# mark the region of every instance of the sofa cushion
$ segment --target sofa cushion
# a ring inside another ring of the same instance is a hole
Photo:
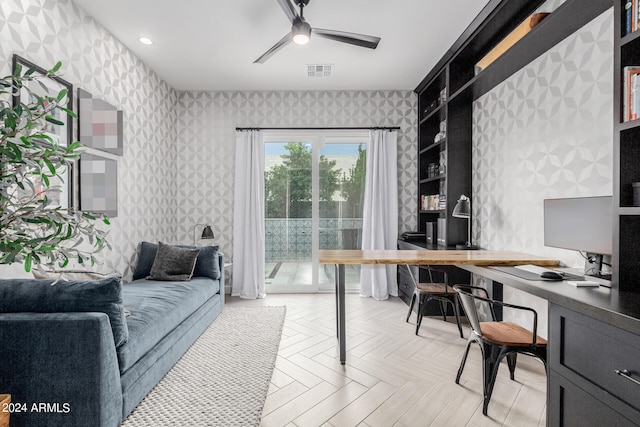
[[[124,285],[122,292],[124,303],[131,314],[126,320],[129,332],[129,341],[118,349],[120,372],[124,372],[155,346],[160,340],[174,329],[197,309],[220,290],[219,281],[206,278],[194,278],[188,282],[175,282],[144,280],[138,280]]]
[[[152,280],[175,281],[189,281],[192,277],[199,249],[182,248],[158,242],[158,250],[148,278]]]
[[[179,247],[192,248],[196,248],[200,249],[196,262],[195,268],[192,277],[207,277],[216,280],[220,279],[220,269],[218,257],[219,246],[198,246],[178,245]],[[158,244],[143,241],[140,246],[137,264],[133,276],[133,280],[143,279],[149,276],[155,259],[158,248]]]
[[[129,337],[122,298],[122,282],[120,276],[99,280],[82,280],[60,281],[53,285],[51,280],[23,279],[10,279],[0,280],[0,312],[4,313],[17,312],[33,312],[44,313],[67,312],[99,312],[106,313],[109,318],[116,347],[123,345]]]

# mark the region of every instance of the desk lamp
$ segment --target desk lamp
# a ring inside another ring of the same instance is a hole
[[[475,250],[479,248],[475,245],[471,245],[471,203],[469,198],[465,195],[461,195],[452,213],[452,217],[467,219],[468,225],[468,239],[464,245],[456,245],[456,249],[471,250]]]
[[[214,234],[212,229],[210,225],[206,224],[196,224],[194,228],[194,245],[196,244],[198,240],[198,236],[197,232],[198,228],[204,226],[204,228],[203,228],[200,236],[200,240],[213,240],[214,238]]]

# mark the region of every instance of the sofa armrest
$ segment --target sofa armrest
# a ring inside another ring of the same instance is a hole
[[[0,317],[0,391],[12,395],[12,403],[22,411],[11,413],[11,427],[42,425],[53,426],[118,426],[122,417],[122,395],[119,371],[113,336],[108,316],[103,313],[2,313]]]

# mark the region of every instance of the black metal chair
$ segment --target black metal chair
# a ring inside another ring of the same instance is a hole
[[[414,283],[414,290],[406,320],[408,323],[417,298],[418,300],[417,319],[415,335],[418,335],[427,303],[432,300],[439,302],[441,314],[445,323],[447,319],[446,312],[446,304],[451,303],[461,338],[464,338],[462,328],[460,321],[459,310],[456,291],[448,284],[448,277],[445,271],[434,269],[431,266],[425,267],[429,274],[430,283],[420,283],[415,279],[410,266],[406,266]],[[443,282],[434,282],[432,272],[437,272],[443,275]]]
[[[458,385],[464,368],[471,343],[478,343],[481,350],[483,362],[482,370],[483,374],[483,389],[484,395],[483,414],[487,416],[487,409],[492,393],[501,360],[506,356],[510,374],[510,379],[514,380],[517,353],[527,354],[539,358],[544,363],[546,371],[547,349],[547,341],[537,335],[537,312],[530,308],[506,303],[489,299],[487,291],[483,288],[466,285],[453,285],[461,301],[471,327],[471,331],[465,351],[455,381]],[[533,316],[533,332],[526,329],[519,325],[509,322],[495,321],[494,305],[531,312]],[[479,319],[477,304],[487,304],[492,317],[492,321],[482,323]],[[484,294],[484,296],[475,295],[474,292]]]

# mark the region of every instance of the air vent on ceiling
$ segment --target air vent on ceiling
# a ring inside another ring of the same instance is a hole
[[[307,64],[307,73],[308,77],[332,77],[332,64]]]

